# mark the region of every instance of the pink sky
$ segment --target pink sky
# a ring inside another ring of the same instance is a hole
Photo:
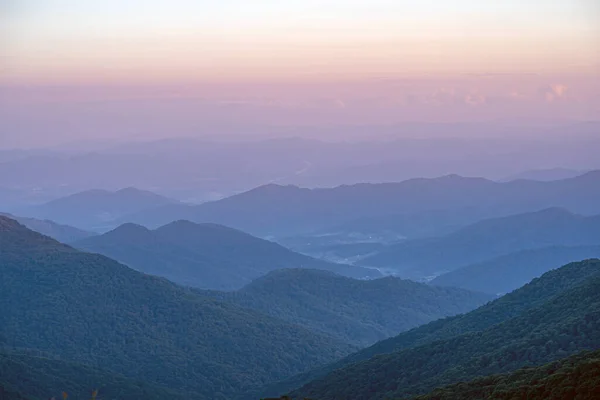
[[[214,2],[179,0],[168,1],[142,0],[92,2],[69,0],[10,0],[0,10],[0,96],[0,141],[26,144],[50,131],[53,138],[89,138],[131,135],[143,136],[150,126],[158,137],[213,130],[222,125],[392,124],[417,121],[434,122],[515,120],[528,121],[600,120],[600,7],[594,0],[492,0],[488,1],[460,0],[455,2],[388,0],[303,0],[249,2],[240,0]]]

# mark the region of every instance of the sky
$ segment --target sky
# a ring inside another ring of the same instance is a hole
[[[73,0],[1,0],[0,5],[0,116],[4,122],[0,127],[0,146],[17,146],[65,140],[98,138],[103,136],[144,135],[149,127],[162,126],[170,132],[153,130],[152,135],[165,136],[209,130],[213,133],[234,120],[238,130],[248,125],[392,124],[418,121],[429,122],[524,120],[537,122],[551,120],[600,120],[600,3],[594,0],[419,0],[288,0],[284,1],[120,0],[89,1]]]

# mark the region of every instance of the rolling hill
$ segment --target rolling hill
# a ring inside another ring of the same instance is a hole
[[[201,296],[161,278],[145,275],[101,255],[84,253],[31,230],[6,217],[0,217],[0,337],[7,348],[32,349],[53,355],[64,361],[87,365],[123,375],[128,379],[143,380],[151,385],[192,393],[196,399],[224,399],[231,394],[295,374],[342,357],[355,349],[334,339],[256,312]]]
[[[133,188],[125,188],[114,192],[103,190],[90,190],[53,200],[45,204],[21,210],[19,214],[40,219],[47,219],[76,227],[81,229],[101,231],[114,226],[116,220],[128,214],[176,203],[177,201],[146,191]]]
[[[552,246],[536,249],[524,250],[458,269],[440,276],[430,281],[432,285],[457,287],[499,295],[510,292],[520,287],[534,278],[550,270],[574,261],[600,257],[600,246]]]
[[[374,357],[334,371],[326,376],[309,383],[293,393],[295,397],[311,397],[323,400],[352,398],[357,400],[395,398],[405,398],[424,393],[441,386],[494,374],[510,372],[525,366],[536,366],[571,355],[583,350],[600,350],[600,277],[595,276],[578,285],[519,315],[492,326],[486,330],[456,335],[448,339],[432,342],[424,345]],[[596,265],[600,267],[600,261],[595,260]]]
[[[466,178],[454,175],[431,179],[413,179],[397,183],[365,184],[346,185],[328,189],[309,189],[271,184],[220,200],[195,206],[167,206],[126,216],[120,220],[155,227],[183,218],[195,222],[211,222],[233,227],[258,236],[269,236],[284,237],[329,228],[360,218],[399,214],[411,214],[439,210],[453,211],[460,210],[471,210],[478,213],[482,219],[534,211],[551,207],[564,207],[574,212],[588,215],[600,213],[600,171],[592,171],[574,178],[548,182],[524,181],[524,180],[501,183],[479,178]]]
[[[440,275],[458,268],[522,250],[554,246],[600,245],[600,216],[588,217],[574,214],[564,209],[550,208],[541,211],[485,220],[470,225],[448,235],[434,238],[409,240],[390,246],[376,254],[358,261],[359,265],[390,269],[400,275],[414,279]]]
[[[326,262],[293,252],[275,243],[257,238],[237,230],[214,224],[197,224],[186,221],[177,221],[154,230],[132,224],[126,224],[105,234],[76,242],[74,246],[83,250],[99,253],[115,259],[143,272],[164,277],[183,285],[206,289],[231,290],[240,288],[254,279],[276,269],[291,268],[309,268],[326,270],[357,278],[377,277],[381,275],[375,270],[359,267]]]
[[[365,361],[377,356],[428,345],[435,342],[447,340],[459,335],[475,333],[485,331],[493,326],[519,316],[532,309],[541,306],[553,298],[584,283],[588,280],[600,277],[600,260],[595,259],[581,262],[571,263],[555,270],[550,271],[520,288],[466,314],[437,320],[402,333],[396,336],[379,342],[333,363],[266,386],[253,394],[257,396],[266,395],[277,395],[291,391],[311,381],[316,381],[333,372],[351,365]],[[250,400],[250,396],[241,398]]]
[[[367,281],[343,277],[326,271],[303,269],[287,269],[273,271],[235,292],[219,293],[211,293],[216,298],[233,303],[242,307],[247,307],[319,332],[325,333],[344,341],[358,345],[365,346],[398,333],[442,317],[467,312],[491,300],[492,296],[451,288],[440,288],[390,277]]]

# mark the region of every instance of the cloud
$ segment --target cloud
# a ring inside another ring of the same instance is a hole
[[[565,97],[569,89],[568,85],[560,84],[553,84],[540,90],[543,96],[547,102],[552,102],[558,99]]]
[[[440,87],[442,88],[438,88],[427,96],[425,100],[425,103],[441,105],[442,104],[448,104],[456,102],[456,90],[452,88]]]
[[[465,95],[464,99],[464,103],[470,106],[475,106],[483,104],[487,103],[486,102],[486,97],[483,95],[477,92],[472,92]]]
[[[508,97],[512,99],[518,100],[526,98],[526,95],[520,91],[516,90],[512,90],[509,94]]]

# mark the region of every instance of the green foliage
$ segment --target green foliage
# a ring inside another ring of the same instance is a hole
[[[188,399],[189,395],[180,393],[143,382],[130,379],[118,374],[83,365],[65,361],[48,356],[43,356],[4,350],[0,350],[0,385],[5,391],[5,398],[11,399],[44,400],[53,397],[57,399],[61,398],[61,392],[67,392],[70,400],[89,400],[92,390],[98,390],[98,399],[135,399],[159,400],[166,399],[181,400]]]
[[[326,271],[302,269],[288,269],[275,271],[258,279],[236,292],[204,292],[214,297],[245,307],[251,308],[278,318],[304,326],[313,330],[329,334],[347,342],[365,346],[403,331],[445,316],[459,314],[473,309],[491,300],[492,296],[468,291],[461,289],[436,287],[397,278],[389,277],[369,281],[346,278]]]
[[[459,335],[484,331],[495,325],[516,317],[531,309],[542,305],[554,297],[579,285],[593,277],[600,276],[600,260],[589,260],[584,262],[572,263],[555,270],[550,271],[519,289],[466,314],[442,319],[423,325],[388,339],[378,342],[372,346],[361,350],[329,365],[323,366],[262,388],[260,393],[276,394],[290,391],[344,367],[367,360],[378,355],[385,354],[429,344],[437,341],[450,339]]]
[[[524,368],[509,374],[494,375],[473,380],[469,382],[456,384],[435,390],[429,394],[418,397],[414,400],[479,400],[483,399],[496,400],[511,400],[516,399],[539,400],[562,400],[566,399],[583,400],[600,399],[600,351],[594,352],[585,352],[535,368]]]
[[[486,330],[458,335],[451,338],[389,354],[376,356],[368,360],[347,366],[301,388],[294,394],[311,396],[321,400],[353,398],[358,400],[369,399],[403,398],[426,392],[436,387],[487,375],[512,371],[527,365],[538,365],[570,355],[582,350],[600,348],[600,277],[593,277],[581,284],[515,317],[494,325]],[[600,266],[600,260],[586,262]]]
[[[163,279],[141,274],[101,255],[83,253],[25,228],[6,218],[0,217],[0,334],[8,347],[37,349],[59,357],[63,360],[84,364],[118,373],[128,378],[143,380],[151,384],[196,393],[195,398],[218,399],[226,395],[289,376],[337,359],[355,349],[333,339],[252,311],[201,296]]]

